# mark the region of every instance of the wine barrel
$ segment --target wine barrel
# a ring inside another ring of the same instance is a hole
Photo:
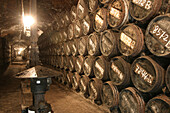
[[[109,79],[108,71],[109,65],[107,64],[109,64],[107,60],[102,56],[99,56],[95,58],[93,69],[95,77],[97,78],[105,81]]]
[[[64,42],[62,42],[59,48],[61,48],[61,52],[60,55],[65,55],[64,46]],[[57,49],[57,48],[56,47],[56,49]]]
[[[119,102],[119,106],[121,113],[145,113],[145,103],[143,99],[143,98],[138,90],[132,87],[127,87],[129,88],[124,89],[120,92],[119,99],[120,97]]]
[[[77,56],[78,54],[78,49],[79,39],[75,39],[71,41],[70,44],[71,52],[73,56]]]
[[[164,69],[157,63],[151,58],[148,56],[143,56],[138,58],[132,63],[131,70],[131,78],[134,85],[137,89],[143,92],[158,92],[163,87],[164,81]]]
[[[88,54],[87,48],[88,36],[82,36],[79,40],[78,46],[78,50],[79,54],[84,56]]]
[[[94,14],[88,14],[90,15],[86,15],[84,19],[82,21],[82,29],[83,35],[86,35],[93,32],[93,26]]]
[[[170,98],[164,95],[160,95],[158,96],[157,96],[153,98],[150,100],[149,101],[146,105],[145,109],[145,113],[170,113]]]
[[[63,40],[63,41],[67,41],[68,38],[66,37],[68,36],[67,33],[67,29],[66,28],[62,30],[61,29],[61,33]]]
[[[64,45],[64,49],[65,55],[69,56],[69,55],[73,54],[71,52],[71,47],[70,42],[72,41],[67,41],[69,42],[65,42]]]
[[[72,87],[73,77],[73,73],[72,72],[68,72],[66,78],[66,82],[67,82],[66,86],[68,87]]]
[[[92,56],[96,56],[100,55],[101,51],[100,53],[100,43],[99,39],[100,41],[100,37],[99,33],[93,32],[95,33],[91,33],[88,38],[87,48],[88,52],[88,54]]]
[[[89,82],[89,94],[90,94],[89,98],[93,100],[94,100],[94,102],[99,104],[101,104],[97,102],[101,101],[102,86],[103,82],[99,79],[95,78],[92,78]]]
[[[130,64],[124,60],[121,56],[117,56],[117,57],[112,58],[110,62],[109,77],[110,79],[113,83],[115,85],[122,88],[128,86],[130,83]]]
[[[83,35],[82,24],[81,20],[76,20],[74,24],[74,34],[76,38],[77,38]]]
[[[116,86],[114,86],[112,81],[108,81],[104,83],[102,89],[102,96],[101,94],[102,99],[102,103],[104,104],[109,108],[113,108],[118,106],[119,102],[119,92]]]
[[[87,5],[88,3],[88,8],[89,12],[93,13],[94,12],[97,10],[99,1],[97,0],[88,0],[87,3],[88,1]]]
[[[159,12],[159,14],[165,14],[169,9],[167,8],[169,8],[168,4],[169,6],[168,0],[141,0],[143,1],[139,0],[131,0],[130,2],[130,6],[129,10],[131,15],[134,19],[143,23],[146,23],[147,21],[148,20],[157,14],[158,14],[158,10]]]
[[[165,76],[166,85],[169,91],[170,91],[170,65],[169,65],[166,71],[166,78]]]
[[[104,8],[102,8],[98,10],[97,11],[95,15],[95,17],[93,27],[96,32],[101,32],[107,29],[107,22],[106,17],[107,9],[103,7]]]
[[[69,15],[71,14],[67,11],[65,11],[64,18],[63,16],[65,23],[66,28],[71,22],[70,17]]]
[[[72,40],[74,37],[74,24],[73,23],[68,26],[67,34],[68,40]]]
[[[170,23],[170,14],[165,14],[167,15],[161,15],[153,19],[149,24],[146,30],[145,37],[145,42],[148,48],[151,53],[157,56],[161,56],[170,57],[170,37],[169,39],[170,33],[170,29],[169,31]]]
[[[88,88],[89,90],[88,85],[90,80],[88,76],[84,75],[82,75],[80,79],[80,87],[79,87],[81,92],[85,95],[83,96],[87,98],[89,97],[89,93]]]
[[[68,63],[69,71],[73,72],[74,70],[75,72],[75,65],[76,57],[72,56],[71,55],[68,59]]]
[[[100,46],[101,54],[102,52],[103,56],[112,57],[116,55],[118,55],[118,40],[117,39],[119,38],[116,38],[120,35],[119,34],[115,32],[110,29],[109,30],[105,30],[101,35],[100,40]]]
[[[70,18],[71,22],[74,22],[76,20],[77,14],[77,10],[76,6],[72,6],[70,13]]]
[[[129,5],[127,0],[114,0],[110,2],[107,11],[108,9],[107,14],[107,20],[109,25],[114,28],[119,28],[128,22],[129,18],[129,8],[128,4]]]
[[[88,16],[88,12],[87,1],[85,0],[79,0],[77,6],[77,18],[79,19],[83,19],[87,14]]]
[[[59,43],[56,45],[56,49],[57,55],[61,55],[61,43]]]
[[[83,69],[85,75],[89,77],[94,77],[93,69],[95,58],[94,56],[86,56],[84,60]]]
[[[64,69],[67,70],[69,69],[67,61],[68,63],[69,59],[69,56],[65,56],[64,55],[63,60]]]
[[[76,71],[73,75],[72,88],[78,92],[81,90],[79,88],[80,84],[80,79],[81,77]]]
[[[75,69],[78,74],[83,74],[83,70],[84,58],[83,56],[78,56],[75,63]]]
[[[57,61],[59,61],[59,65],[60,69],[63,69],[64,67],[64,56],[59,56],[59,60]]]
[[[133,24],[128,24],[124,26],[121,29],[121,31],[118,44],[118,48],[121,54],[123,54],[125,56],[129,56],[134,57],[138,55],[140,53],[141,53],[144,47],[144,36],[142,30],[140,29],[141,28]]]

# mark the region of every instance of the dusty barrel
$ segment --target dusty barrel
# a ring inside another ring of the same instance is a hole
[[[83,74],[83,70],[84,58],[83,56],[78,56],[75,63],[75,69],[78,74]]]
[[[59,66],[62,70],[64,67],[64,56],[59,56],[59,61],[58,59],[59,63]]]
[[[73,72],[74,70],[75,72],[75,65],[76,57],[72,56],[69,56],[68,61],[67,60],[69,71]]]
[[[70,44],[71,52],[73,56],[77,56],[78,54],[78,49],[79,39],[75,39],[71,41]]]
[[[163,87],[164,81],[164,69],[157,63],[151,58],[148,56],[144,56],[137,58],[133,63],[131,67],[131,79],[135,87],[139,90],[143,92],[155,92],[159,91]]]
[[[93,69],[95,77],[99,79],[104,80],[104,81],[109,79],[108,70],[109,72],[108,68],[109,70],[109,64],[107,60],[102,56],[99,56],[95,58]]]
[[[74,22],[77,16],[76,12],[77,14],[77,10],[76,6],[72,6],[70,13],[70,18],[71,22]]]
[[[78,46],[78,50],[79,54],[84,56],[88,54],[87,48],[88,36],[82,36],[79,40]]]
[[[100,53],[100,37],[99,33],[93,32],[95,33],[90,34],[88,37],[88,41],[87,46],[88,54],[93,56],[97,56],[100,55],[101,51]]]
[[[85,0],[79,0],[77,6],[77,17],[78,19],[82,19],[88,14],[87,1]]]
[[[156,113],[154,112],[159,113],[170,113],[170,98],[164,95],[160,95],[158,96],[157,96],[148,101],[148,103],[146,105],[145,109],[145,113]]]
[[[66,70],[70,69],[68,67],[68,63],[67,63],[69,59],[69,57],[68,56],[64,56],[63,59],[63,63],[65,71]]]
[[[66,10],[63,18],[65,22],[65,26],[68,26],[71,22],[70,17],[70,13],[67,11]]]
[[[65,55],[65,51],[64,51],[64,42],[62,43],[61,44],[59,48],[61,49],[61,54],[60,55]],[[56,48],[56,49],[58,49]],[[57,51],[57,50],[56,51]]]
[[[106,30],[101,34],[100,39],[100,46],[101,54],[102,52],[103,56],[112,57],[118,54],[118,38],[117,37],[119,36],[118,33],[111,30]]]
[[[83,69],[85,75],[90,77],[94,77],[93,69],[95,58],[94,56],[86,56],[84,60]]]
[[[117,56],[117,57],[112,58],[110,62],[109,75],[110,80],[114,83],[113,84],[119,87],[124,87],[129,85],[130,83],[130,64],[124,60],[121,56]]]
[[[166,85],[169,91],[170,91],[170,65],[169,65],[166,71],[166,75],[165,79]]]
[[[106,17],[107,9],[106,8],[102,8],[98,10],[97,10],[96,14],[95,14],[93,27],[96,32],[101,32],[105,30],[106,28],[107,30],[107,22]]]
[[[84,75],[82,75],[80,79],[80,90],[84,95],[86,98],[89,97],[89,93],[88,88],[89,90],[88,85],[90,80],[88,76]]]
[[[74,36],[77,38],[83,35],[82,24],[81,20],[76,20],[74,24]]]
[[[138,55],[143,50],[144,46],[144,36],[142,30],[137,26],[133,24],[128,24],[126,25],[121,28],[121,32],[119,37],[118,48],[121,54],[123,54],[125,56],[130,56],[134,57]]]
[[[90,15],[86,15],[84,19],[82,21],[82,29],[83,35],[86,35],[92,32],[93,30],[93,23],[94,15],[92,14],[88,14]]]
[[[120,97],[119,102],[119,106],[121,113],[145,113],[145,103],[143,99],[143,98],[138,90],[132,87],[127,87],[129,88],[124,89],[120,92],[119,99]]]
[[[144,23],[148,21],[146,20],[150,20],[149,19],[157,14],[158,14],[158,10],[160,15],[162,13],[166,14],[164,13],[168,12],[169,8],[168,10],[169,6],[167,5],[169,5],[168,0],[131,0],[130,2],[130,6],[129,10],[131,15],[135,20],[140,21]]]
[[[102,90],[102,96],[101,94],[103,104],[104,104],[109,108],[113,108],[118,106],[119,102],[119,92],[116,86],[114,86],[112,81],[107,81],[109,82],[105,82],[103,85]]]
[[[88,1],[87,5],[88,3],[88,8],[89,12],[93,12],[92,13],[96,11],[97,10],[99,1],[97,0],[88,0]]]
[[[114,28],[119,28],[123,25],[127,23],[129,19],[129,6],[128,6],[129,4],[127,0],[114,0],[110,2],[107,11],[108,9],[107,14],[107,20],[109,25]]]
[[[65,55],[69,56],[69,55],[73,54],[71,52],[71,47],[70,42],[72,41],[67,41],[69,42],[65,42],[64,45],[64,49]]]
[[[95,101],[93,102],[97,102],[101,101],[102,86],[103,82],[99,79],[95,78],[92,78],[89,82],[89,91],[90,97],[89,98],[93,100]]]
[[[67,33],[67,29],[66,28],[60,31],[63,39],[63,41],[67,41],[68,39],[67,35],[68,37]]]
[[[157,56],[163,56],[170,57],[170,29],[169,31],[170,23],[170,14],[165,14],[167,15],[161,15],[153,19],[149,24],[146,30],[145,37],[145,42],[148,48],[151,53]]]
[[[73,74],[74,73],[70,72],[68,74],[67,72],[66,80],[66,84],[68,87],[72,87],[73,78]]]
[[[74,24],[73,23],[68,26],[67,34],[68,40],[72,40],[74,37]]]
[[[73,74],[73,78],[71,79],[73,79],[72,84],[72,88],[77,91],[80,91],[79,87],[80,85],[80,80],[81,76],[76,72]]]

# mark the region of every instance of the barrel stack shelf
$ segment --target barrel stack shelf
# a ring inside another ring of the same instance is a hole
[[[77,4],[68,11],[61,12],[52,26],[39,37],[38,44],[40,53],[39,54],[42,65],[47,66],[62,72],[63,73],[54,79],[63,86],[68,88],[85,97],[85,98],[98,106],[105,108],[110,112],[115,113],[149,113],[153,112],[164,113],[170,113],[170,37],[169,39],[170,31],[170,7],[169,9],[170,2],[167,0],[79,0]]]

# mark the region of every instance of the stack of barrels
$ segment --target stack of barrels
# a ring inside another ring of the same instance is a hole
[[[170,101],[169,97],[170,85],[170,37],[169,39],[170,31],[170,17],[169,8],[170,2],[167,0],[79,0],[77,6],[73,6],[70,11],[68,18],[70,22],[65,29],[67,29],[67,38],[62,36],[62,31],[57,29],[50,32],[43,33],[40,37],[38,43],[40,51],[40,56],[41,62],[45,65],[50,65],[63,72],[64,73],[56,78],[58,81],[70,88],[82,93],[86,98],[90,99],[95,103],[100,105],[101,104],[107,107],[111,112],[134,113],[148,113],[152,112],[165,113],[170,113]]]

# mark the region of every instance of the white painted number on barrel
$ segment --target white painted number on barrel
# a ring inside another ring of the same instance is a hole
[[[152,2],[149,0],[133,0],[132,2],[138,5],[139,6],[144,8],[148,10],[151,9],[152,5]]]
[[[141,76],[142,79],[147,82],[151,85],[153,81],[153,76],[150,74],[137,63],[136,64],[135,69],[135,73]]]
[[[170,44],[169,40],[170,42],[169,35],[169,34],[158,25],[156,24],[154,25],[153,26],[150,31],[151,35],[152,34],[165,45],[165,47],[169,49],[170,47],[170,46],[169,42]]]
[[[110,14],[119,19],[120,19],[121,12],[118,10],[112,7],[111,6],[110,13]]]
[[[119,69],[113,62],[111,67],[116,74],[118,74],[119,79],[122,80],[123,78],[123,74]]]
[[[97,24],[98,22],[101,26],[103,23],[102,17],[101,19],[100,16],[97,14],[96,13],[95,19],[97,22]]]
[[[98,62],[95,62],[95,67],[98,68],[99,71],[103,74],[104,73],[104,69],[100,66]]]
[[[120,40],[123,42],[132,49],[133,49],[136,43],[135,44],[135,40],[134,42],[130,37],[129,38],[126,34],[122,33],[121,34]]]

